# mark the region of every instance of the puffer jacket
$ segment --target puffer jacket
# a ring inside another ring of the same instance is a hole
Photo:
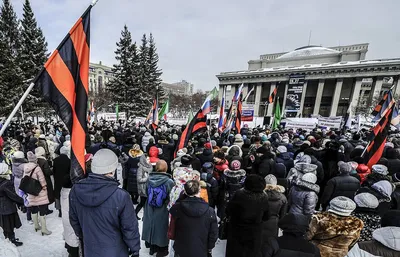
[[[372,236],[373,240],[357,243],[348,253],[345,257],[382,257],[380,256],[389,257],[396,257],[400,256],[400,227],[384,227],[378,229],[374,231]]]
[[[28,161],[25,159],[14,159],[12,165],[12,171],[14,182],[15,192],[18,192],[21,180],[23,178],[24,170],[24,166]]]
[[[149,175],[153,170],[153,166],[149,163],[148,163],[146,158],[145,155],[141,155],[139,161],[137,173],[137,184],[138,192],[139,196],[143,197],[147,197],[147,182]]]
[[[262,176],[260,177],[265,177],[270,174],[275,174],[275,168],[276,164],[274,158],[275,157],[272,153],[268,152],[260,157],[256,157],[252,167],[252,174],[256,174]]]
[[[289,192],[288,201],[289,212],[296,214],[311,215],[314,213],[318,200],[318,194],[320,190],[320,186],[299,179],[295,183]]]
[[[142,149],[145,153],[146,152],[148,151],[147,146],[148,145],[151,138],[153,138],[154,141],[154,137],[152,136],[151,135],[149,132],[145,132],[144,136],[142,138]]]
[[[294,167],[289,172],[287,176],[287,179],[291,182],[289,183],[294,183],[298,180],[301,179],[302,176],[307,173],[313,173],[311,174],[317,175],[317,165],[304,163],[296,163]]]
[[[286,152],[284,153],[280,153],[276,159],[276,160],[277,163],[281,163],[285,165],[287,171],[293,168],[294,166],[294,162],[292,157],[291,159],[290,153]]]
[[[142,151],[138,151],[130,150],[129,153],[129,158],[127,162],[125,164],[126,178],[127,182],[126,186],[126,190],[134,194],[138,194],[138,187],[137,174],[139,166],[140,158],[143,154],[143,152]]]
[[[284,194],[285,190],[284,187],[277,185],[267,185],[265,191],[268,197],[269,209],[270,212],[269,219],[263,223],[263,239],[265,243],[268,237],[272,236],[273,237],[278,237],[278,221],[286,214],[287,210],[287,203],[288,205],[287,199]]]
[[[29,162],[24,165],[24,176],[30,176],[30,175],[33,170],[32,177],[33,178],[39,181],[42,187],[43,187],[47,186],[45,177],[42,170],[40,168],[38,164]],[[50,203],[49,202],[47,188],[42,188],[38,196],[36,196],[29,194],[28,195],[27,199],[28,203],[28,207],[45,205]]]
[[[324,212],[313,215],[310,225],[310,229],[308,235],[308,239],[316,245],[320,249],[321,257],[342,257],[346,255],[348,251],[356,242],[360,235],[360,233],[363,227],[363,222],[359,219],[351,216],[345,217],[340,216],[327,212]]]
[[[330,200],[338,196],[344,196],[349,198],[353,200],[356,193],[360,187],[360,183],[358,179],[348,174],[341,174],[329,180],[324,190],[321,200],[322,208],[325,209],[328,207]]]

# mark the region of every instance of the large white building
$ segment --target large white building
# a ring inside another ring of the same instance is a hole
[[[112,67],[110,67],[103,65],[101,61],[97,64],[98,63],[90,63],[89,66],[89,91],[95,93],[93,94],[97,94],[100,90],[104,90],[105,88],[106,83],[107,83],[112,79],[113,75],[112,71]]]
[[[226,108],[229,108],[230,102],[236,89],[243,83],[244,95],[254,87],[254,92],[249,96],[247,103],[254,104],[255,116],[273,116],[273,106],[267,104],[267,100],[276,87],[282,111],[287,117],[306,117],[319,114],[323,116],[344,116],[350,104],[354,112],[361,112],[371,105],[372,100],[376,99],[395,84],[395,93],[400,94],[399,76],[400,72],[400,58],[369,60],[365,60],[368,49],[368,43],[333,47],[310,46],[302,47],[288,53],[277,53],[261,55],[259,59],[248,61],[248,70],[239,71],[223,72],[218,75],[220,90],[219,100],[226,94]]]
[[[171,94],[169,93],[180,95],[189,95],[189,96],[193,94],[193,84],[186,81],[187,80],[182,80],[182,81],[174,83],[168,83],[162,82],[161,84],[162,88],[167,92],[165,93]]]

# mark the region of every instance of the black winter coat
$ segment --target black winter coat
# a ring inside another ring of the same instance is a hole
[[[310,156],[311,158],[311,164],[317,165],[317,180],[316,184],[320,185],[324,179],[325,174],[324,173],[323,165],[322,164],[316,157],[312,156]]]
[[[55,158],[54,161],[53,165],[54,181],[54,196],[56,199],[60,199],[60,194],[62,187],[67,188],[71,188],[72,186],[70,180],[70,172],[71,162],[67,155],[61,154],[61,155]]]
[[[294,162],[292,158],[291,158],[289,153],[287,152],[279,154],[276,160],[277,163],[281,163],[285,165],[287,171],[294,167]]]
[[[319,248],[312,243],[305,239],[305,237],[289,233],[284,233],[283,236],[276,239],[272,237],[268,239],[268,243],[263,245],[263,250],[262,257],[321,257]]]
[[[173,159],[173,154],[175,146],[175,145],[173,140],[168,141],[166,140],[158,140],[158,144],[157,147],[162,149],[162,154],[158,157],[161,159],[166,161],[168,165],[168,166],[170,170],[170,163]]]
[[[185,256],[196,257],[208,257],[208,250],[213,249],[218,238],[218,229],[217,220],[214,209],[213,209],[202,199],[195,197],[189,197],[177,202],[170,210],[171,215],[175,218],[175,241],[173,247],[176,253],[183,257]]]
[[[391,177],[387,175],[384,175],[376,173],[371,173],[370,175],[369,173],[366,179],[362,184],[361,186],[364,187],[370,187],[377,182],[384,180],[391,182]]]
[[[353,200],[356,193],[360,187],[360,183],[358,179],[348,174],[341,174],[329,180],[325,187],[323,194],[321,198],[321,203],[324,210],[332,199],[338,196],[344,196],[349,198]]]
[[[201,164],[202,165],[207,162],[213,162],[213,154],[212,149],[204,149],[202,154],[199,155],[198,158],[200,160]]]
[[[49,201],[49,204],[53,203],[55,199],[54,191],[52,182],[51,177],[53,174],[53,172],[49,165],[47,160],[46,159],[38,158],[37,161],[38,164],[41,169],[42,170],[45,177],[47,189],[47,193]]]
[[[270,215],[268,220],[264,222],[263,227],[263,235],[264,245],[266,242],[268,237],[278,237],[278,223],[279,219],[285,215],[287,211],[287,199],[284,194],[285,190],[282,186],[274,185],[267,185],[265,191],[268,197]]]
[[[270,174],[274,174],[275,172],[275,165],[274,156],[272,153],[268,153],[266,154],[265,154],[260,157],[256,157],[256,159],[254,163],[253,164],[253,169],[252,174],[256,174],[262,176],[260,177],[265,177]]]
[[[398,158],[394,159],[388,159],[388,167],[389,175],[392,175],[400,170],[400,159],[396,159]]]
[[[261,256],[262,234],[262,223],[269,219],[269,208],[268,197],[264,192],[260,193],[251,192],[242,188],[241,190],[237,191],[228,205],[226,211],[227,216],[230,217],[230,221],[228,229],[228,235],[226,251],[226,256],[233,257],[257,257]]]
[[[108,257],[113,256],[124,257],[128,257],[129,250],[133,253],[138,254],[140,249],[140,238],[136,216],[129,194],[125,190],[118,188],[119,183],[114,179],[101,175],[90,173],[88,177],[81,180],[73,186],[69,196],[70,204],[69,212],[71,225],[75,233],[79,238],[83,238],[84,246],[84,253],[85,257]]]
[[[129,153],[129,158],[125,165],[126,177],[127,182],[126,189],[129,192],[134,194],[138,194],[138,190],[137,175],[138,167],[141,155],[135,156],[130,152]]]
[[[17,212],[16,204],[23,206],[24,202],[22,198],[17,195],[15,191],[13,182],[9,180],[3,179],[5,178],[0,178],[0,215],[9,215]]]
[[[391,197],[392,199],[392,209],[400,210],[400,183],[398,182],[393,184],[396,185]]]
[[[209,173],[203,172],[205,173],[201,173],[201,180],[207,183],[208,201],[210,207],[215,208],[216,204],[217,204],[219,192],[219,188],[218,181],[214,178],[212,172],[211,174]]]

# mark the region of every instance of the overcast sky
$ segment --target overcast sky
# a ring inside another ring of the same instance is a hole
[[[196,89],[208,90],[219,84],[215,75],[221,72],[247,69],[247,60],[258,59],[261,54],[289,51],[308,44],[309,31],[312,30],[311,44],[329,46],[363,43],[370,43],[367,59],[389,58],[400,57],[400,16],[400,0],[371,1],[359,0],[246,0],[205,0],[199,1],[187,0],[100,0],[92,11],[91,52],[91,62],[102,61],[109,66],[115,62],[114,56],[115,44],[119,39],[121,30],[126,23],[135,41],[140,42],[143,33],[153,33],[157,44],[160,61],[159,65],[163,72],[162,79],[166,82],[175,82],[184,79],[194,84]],[[39,24],[43,30],[52,52],[92,0],[30,0]],[[21,15],[23,0],[11,0],[18,14]]]

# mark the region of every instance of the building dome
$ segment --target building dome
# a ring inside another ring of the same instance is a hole
[[[327,55],[334,54],[339,54],[340,52],[336,50],[331,49],[319,46],[306,46],[294,50],[294,51],[284,54],[277,58],[278,59],[284,59],[295,58],[313,56]]]

